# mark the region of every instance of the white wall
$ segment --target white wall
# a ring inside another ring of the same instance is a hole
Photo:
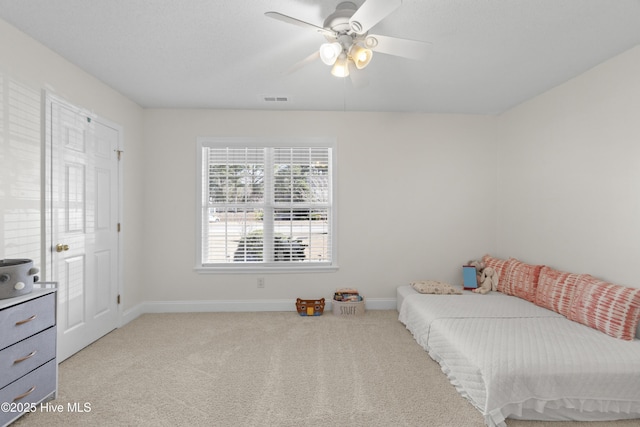
[[[544,264],[568,271],[586,273],[624,285],[640,287],[637,266],[640,255],[640,78],[640,47],[636,47],[566,83],[515,108],[500,117],[500,132],[497,223],[497,253],[503,257],[513,256],[527,262]]]
[[[469,259],[479,257],[495,248],[495,163],[496,141],[494,117],[370,113],[180,110],[146,110],[144,127],[147,159],[144,176],[146,222],[144,236],[145,248],[144,260],[146,299],[152,301],[280,299],[331,297],[336,287],[355,286],[368,298],[395,298],[395,288],[412,280],[433,279],[461,282],[461,265]],[[331,273],[265,275],[265,289],[258,289],[255,275],[198,274],[193,271],[195,256],[196,140],[197,136],[336,136],[338,143],[338,232],[339,272]]]
[[[123,277],[124,286],[123,305],[125,309],[135,306],[142,301],[141,275],[139,258],[143,250],[140,227],[142,216],[142,181],[140,169],[143,164],[142,139],[142,109],[137,105],[19,31],[4,21],[0,20],[0,259],[20,257],[33,259],[38,266],[41,260],[40,247],[41,149],[42,91],[46,89],[74,104],[92,111],[98,115],[123,126],[125,157],[123,164],[125,185],[123,199],[124,203],[123,226],[127,233],[123,235],[126,260]]]
[[[124,127],[124,307],[133,308],[145,301],[261,300],[329,296],[337,286],[356,286],[369,298],[394,298],[396,286],[412,280],[430,278],[456,282],[460,280],[460,263],[488,252],[577,272],[585,272],[629,286],[640,286],[633,272],[640,252],[640,127],[638,117],[640,106],[640,48],[633,49],[498,117],[375,113],[182,110],[144,110],[4,22],[0,21],[0,202],[0,258],[15,256],[39,258],[39,206],[41,90],[47,89]],[[338,139],[339,271],[334,273],[266,275],[266,289],[257,289],[254,275],[200,275],[195,273],[195,138],[205,136],[334,136]],[[16,220],[22,229],[30,229],[28,237],[15,234]]]

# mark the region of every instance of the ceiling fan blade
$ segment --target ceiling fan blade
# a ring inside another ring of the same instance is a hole
[[[311,64],[311,63],[320,58],[319,50],[314,52],[302,60],[296,63],[290,68],[288,70],[286,74],[290,74],[295,72],[307,65]]]
[[[374,51],[391,55],[403,57],[416,60],[426,60],[430,51],[432,44],[429,42],[411,40],[379,35],[368,35],[365,40],[365,45],[370,49]]]
[[[266,16],[277,20],[299,26],[305,28],[314,30],[322,34],[331,36],[336,37],[337,35],[334,31],[326,29],[310,23],[276,12],[271,11],[265,13]]]
[[[353,31],[358,34],[363,34],[391,13],[401,5],[402,0],[366,0],[349,20],[350,26]]]

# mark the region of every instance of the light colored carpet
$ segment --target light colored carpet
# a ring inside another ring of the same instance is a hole
[[[368,311],[363,317],[341,318],[328,313],[318,317],[300,317],[294,312],[161,314],[146,314],[103,338],[62,363],[59,370],[59,395],[51,404],[63,405],[62,413],[40,412],[27,414],[13,426],[374,426],[480,427],[484,425],[481,414],[458,394],[434,361],[416,344],[411,335],[397,319],[397,311]],[[607,427],[638,426],[638,420],[606,423],[549,423],[507,420],[509,427]],[[81,413],[68,411],[69,404],[91,410]]]

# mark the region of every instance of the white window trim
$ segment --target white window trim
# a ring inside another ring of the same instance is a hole
[[[284,137],[280,138],[254,137],[197,137],[196,172],[196,191],[195,204],[196,220],[195,224],[196,248],[196,263],[194,270],[201,274],[234,274],[301,273],[312,273],[333,272],[338,270],[338,256],[337,233],[338,228],[337,189],[338,172],[337,165],[337,143],[334,137]],[[282,265],[277,262],[255,264],[246,263],[239,265],[234,263],[215,265],[202,265],[202,235],[203,231],[202,204],[203,187],[202,166],[202,148],[208,145],[224,144],[248,147],[290,147],[309,146],[328,147],[332,148],[331,165],[332,169],[331,182],[332,199],[331,212],[332,219],[331,226],[331,262],[323,263],[305,262],[294,266],[290,264]]]

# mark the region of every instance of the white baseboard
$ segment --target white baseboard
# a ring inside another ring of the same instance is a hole
[[[207,301],[148,301],[143,303],[143,313],[169,313],[192,312],[240,312],[263,311],[288,311],[295,310],[295,304],[290,300],[211,300]]]
[[[132,308],[121,312],[119,328],[127,324],[138,317],[144,313],[142,304],[138,304]]]
[[[290,299],[280,299],[276,300],[220,300],[198,301],[146,301],[122,313],[120,325],[121,327],[143,314],[148,313],[172,313],[195,312],[248,312],[271,311],[295,311],[295,301]],[[366,298],[366,309],[371,310],[396,310],[396,298]],[[326,310],[331,310],[331,301],[327,301]]]

